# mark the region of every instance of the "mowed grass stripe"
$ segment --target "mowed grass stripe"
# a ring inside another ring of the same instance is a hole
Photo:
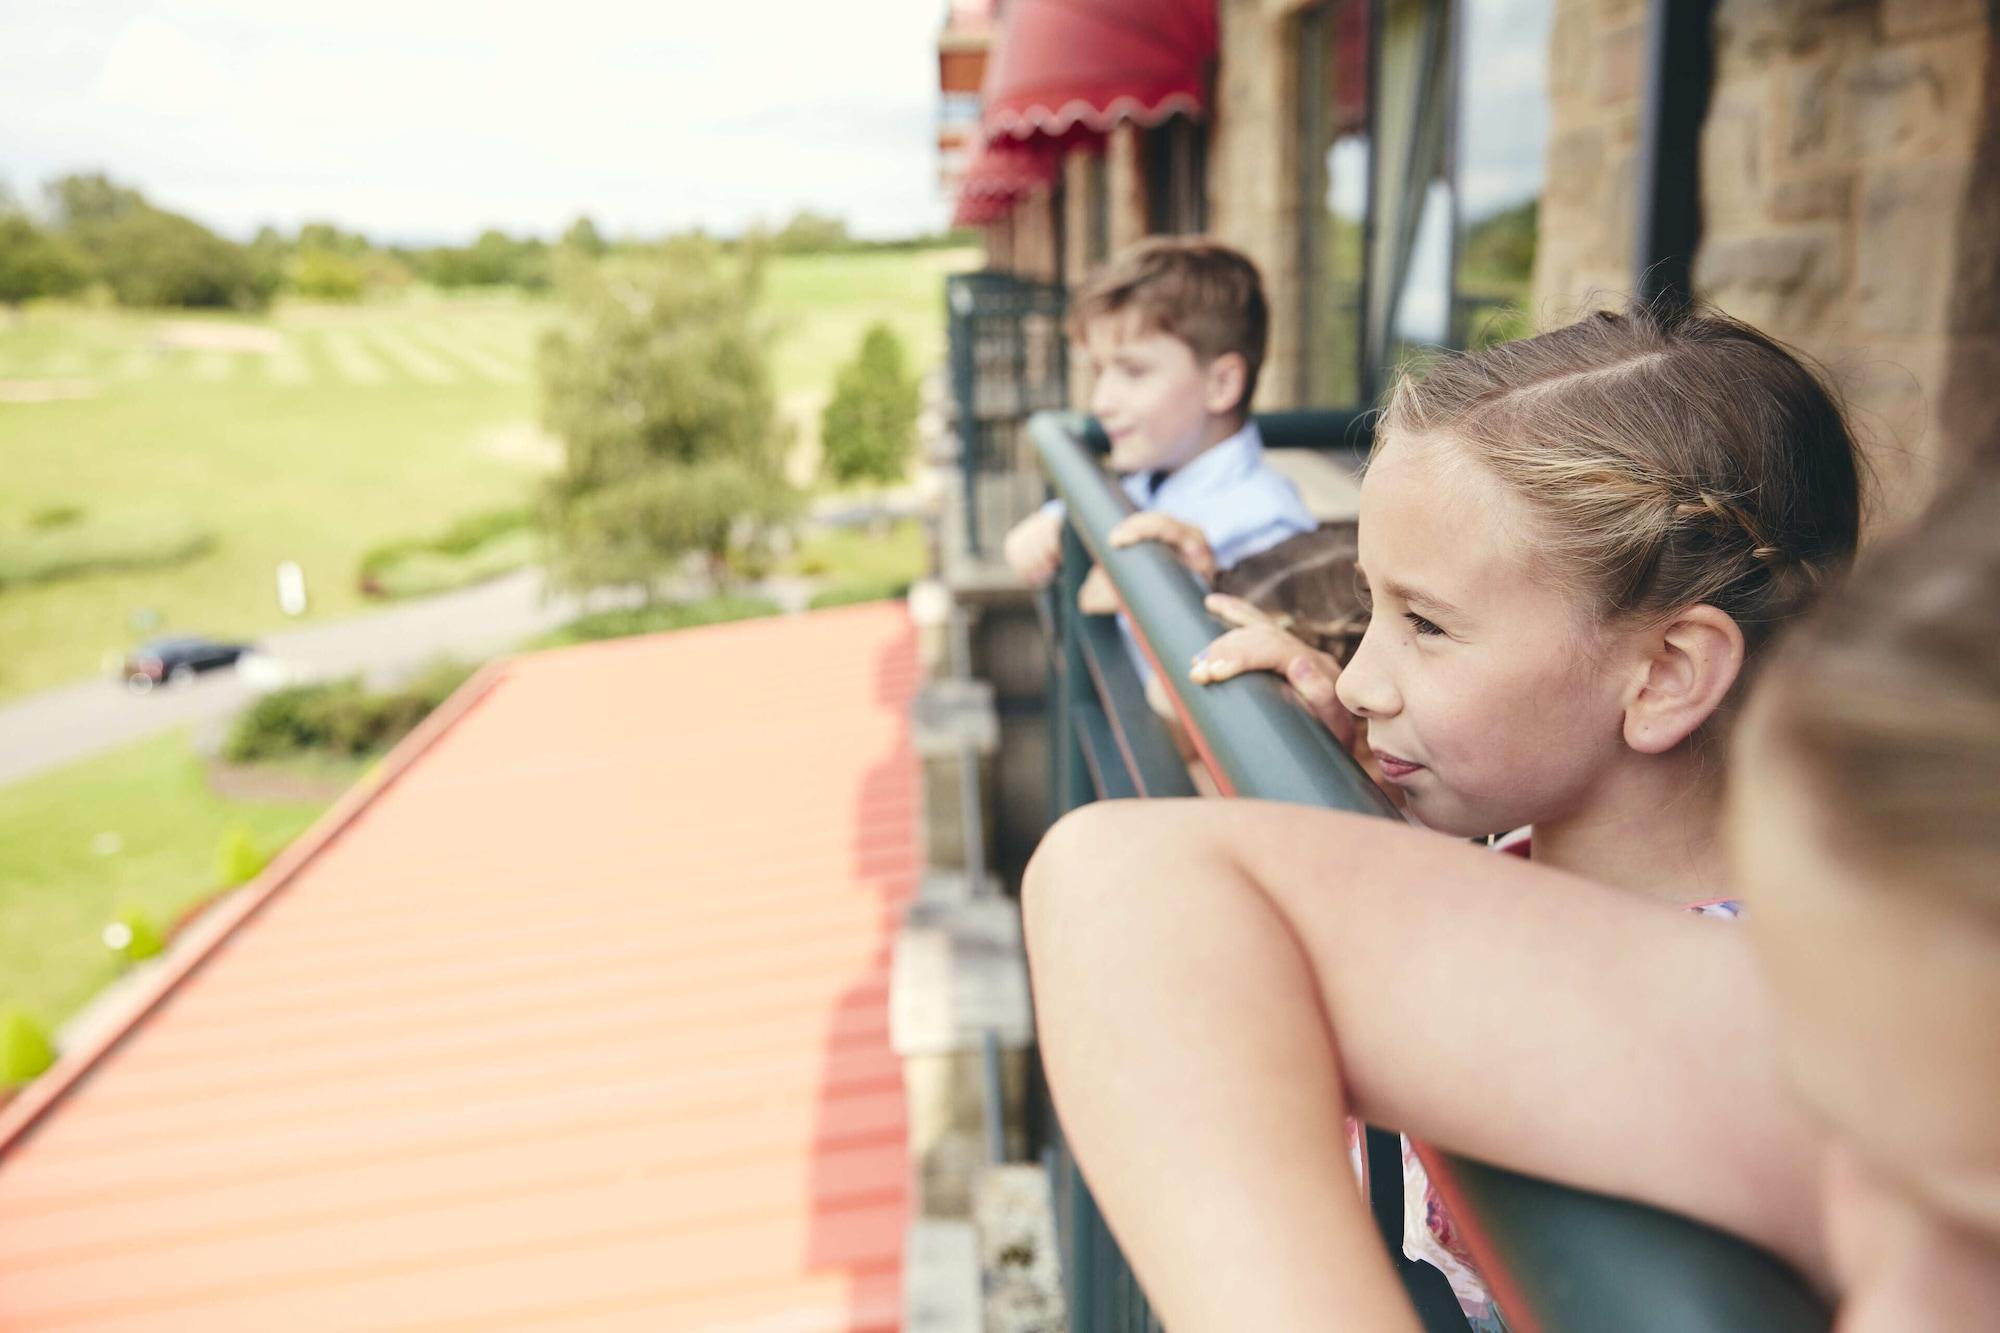
[[[237,369],[237,356],[230,352],[218,350],[208,350],[196,354],[190,368],[193,377],[203,382],[222,382],[234,377]]]
[[[263,372],[272,383],[291,386],[306,384],[314,379],[313,369],[307,362],[295,335],[286,335],[275,349],[264,357]]]
[[[467,339],[456,330],[448,331],[442,327],[426,325],[413,328],[409,331],[414,338],[420,339],[435,350],[465,366],[476,376],[494,383],[520,383],[526,379],[527,371],[524,365],[501,356]]]
[[[398,330],[383,328],[372,330],[375,347],[393,363],[415,379],[429,383],[454,383],[462,377],[451,366]]]
[[[359,335],[354,331],[338,329],[325,329],[320,334],[321,345],[336,374],[350,384],[371,385],[383,383],[388,377],[386,369],[365,347]]]

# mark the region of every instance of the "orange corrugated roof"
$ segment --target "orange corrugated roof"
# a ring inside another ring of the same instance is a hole
[[[11,1329],[621,1328],[783,1331],[896,1327],[907,1180],[900,1067],[888,1045],[885,997],[890,936],[916,875],[916,772],[904,721],[917,676],[911,629],[899,603],[608,643],[520,658],[487,672],[393,758],[391,775],[338,811],[204,930],[103,1050],[76,1052],[0,1116],[0,1327]]]

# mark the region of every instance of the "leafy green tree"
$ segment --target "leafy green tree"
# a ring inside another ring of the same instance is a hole
[[[17,306],[30,298],[65,295],[81,287],[87,277],[84,257],[64,238],[37,228],[24,214],[0,211],[0,305]]]
[[[116,185],[101,173],[79,173],[58,178],[48,183],[45,190],[57,226],[70,230],[89,225],[115,221],[147,206],[138,191]]]
[[[290,274],[293,287],[302,296],[317,300],[349,302],[358,300],[364,291],[365,274],[361,263],[347,255],[328,249],[302,248],[294,259]]]
[[[856,356],[839,370],[834,393],[822,415],[822,471],[834,483],[870,482],[893,483],[904,479],[915,447],[920,398],[919,381],[908,372],[902,343],[885,323],[878,322],[867,328]]]
[[[580,216],[563,234],[560,244],[563,248],[591,258],[602,257],[609,248],[589,216]]]
[[[546,336],[539,351],[545,425],[565,444],[565,465],[548,489],[546,511],[557,579],[573,588],[637,582],[651,588],[689,553],[703,553],[719,578],[731,545],[790,515],[797,500],[782,471],[788,436],[779,419],[767,364],[769,335],[756,316],[756,269],[727,262],[713,243],[682,241],[667,245],[653,258],[571,266],[565,273],[570,320]]]
[[[770,239],[770,245],[780,253],[822,253],[847,249],[852,242],[844,219],[801,208]]]

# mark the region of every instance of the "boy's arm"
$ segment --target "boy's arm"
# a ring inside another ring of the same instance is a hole
[[[1062,531],[1065,520],[1062,511],[1045,508],[1018,523],[1006,536],[1003,548],[1005,559],[1016,575],[1031,585],[1039,587],[1051,581],[1060,568]]]

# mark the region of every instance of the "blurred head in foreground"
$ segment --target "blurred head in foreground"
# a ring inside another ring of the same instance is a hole
[[[1987,457],[1950,487],[1931,512],[1873,551],[1778,650],[1739,734],[1730,794],[1731,842],[1756,947],[1780,1017],[1787,1072],[1797,1094],[1833,1134],[1825,1194],[1829,1239],[1847,1300],[1843,1330],[1975,1327],[2000,1312],[2000,457]]]

